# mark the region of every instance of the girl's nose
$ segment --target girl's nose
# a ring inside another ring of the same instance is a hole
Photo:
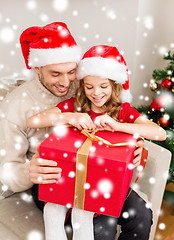
[[[99,88],[94,88],[94,95],[99,95],[100,93],[101,92]]]

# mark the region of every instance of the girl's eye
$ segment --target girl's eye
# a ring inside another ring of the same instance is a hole
[[[85,87],[89,90],[93,88],[91,87]]]
[[[101,88],[105,88],[104,89],[108,87],[109,86],[101,86]]]

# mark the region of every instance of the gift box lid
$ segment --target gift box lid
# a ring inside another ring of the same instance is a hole
[[[113,144],[116,143],[122,143],[128,142],[132,144],[128,146],[111,147],[102,143],[103,142],[92,141],[92,145],[88,154],[86,152],[80,154],[87,154],[88,156],[88,164],[91,165],[107,169],[121,171],[126,171],[129,163],[133,160],[133,153],[135,149],[135,144],[137,139],[136,139],[130,134],[120,132],[100,131],[94,134],[106,140],[107,140]],[[60,161],[67,161],[76,162],[76,155],[78,150],[83,144],[87,138],[87,137],[74,127],[64,128],[57,127],[50,135],[49,137],[44,140],[41,144],[39,149],[40,157],[46,159],[55,160],[60,163]]]

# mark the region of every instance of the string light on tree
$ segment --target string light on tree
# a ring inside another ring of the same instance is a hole
[[[152,78],[150,81],[149,86],[150,90],[154,92],[154,96],[150,105],[141,106],[136,109],[144,116],[147,116],[148,119],[156,123],[165,129],[167,133],[167,139],[164,141],[159,143],[158,139],[156,139],[155,143],[166,148],[172,152],[172,159],[169,171],[169,175],[168,182],[174,181],[174,125],[174,107],[173,109],[174,101],[174,53],[166,52],[167,47],[159,47],[160,54],[164,54],[163,60],[167,61],[167,66],[163,69],[155,69],[152,74]],[[141,98],[145,100],[145,97]]]

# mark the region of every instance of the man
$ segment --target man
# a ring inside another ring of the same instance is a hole
[[[27,128],[26,123],[27,118],[43,110],[55,106],[60,102],[73,96],[77,87],[75,79],[77,66],[80,59],[80,50],[65,23],[58,22],[49,24],[43,27],[32,27],[25,30],[20,37],[21,47],[27,68],[36,73],[34,79],[21,85],[9,94],[3,102],[1,107],[0,140],[0,149],[3,149],[0,168],[0,178],[1,182],[14,192],[20,192],[28,189],[32,187],[33,197],[36,204],[40,209],[43,209],[43,202],[38,201],[37,190],[37,185],[32,184],[44,184],[51,183],[61,177],[61,169],[55,166],[55,161],[40,159],[37,146],[37,152],[35,147],[46,138],[50,132],[50,129],[31,129]],[[114,239],[116,232],[116,226],[118,221],[122,226],[122,233],[119,239],[148,239],[151,223],[152,216],[151,211],[145,207],[145,203],[133,190],[131,194],[125,202],[122,212],[130,212],[128,219],[124,218],[122,214],[119,219],[101,215],[94,218],[94,228],[95,240]],[[139,147],[134,153],[135,157],[134,162],[135,167],[140,164],[141,150]],[[90,117],[86,114],[85,121],[91,122]],[[81,115],[77,121],[81,121]]]

